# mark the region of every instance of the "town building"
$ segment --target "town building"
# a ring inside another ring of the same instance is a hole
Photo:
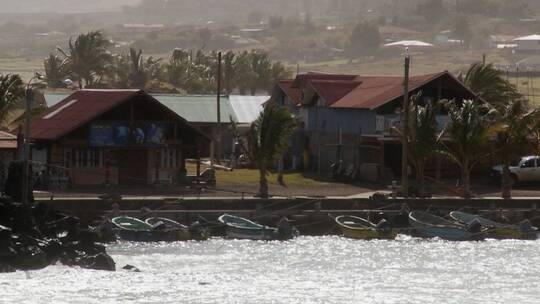
[[[153,97],[142,90],[79,90],[71,94],[32,120],[30,131],[30,138],[32,142],[32,161],[46,164],[44,171],[53,168],[64,168],[71,184],[76,186],[93,185],[119,185],[123,186],[146,185],[163,182],[177,182],[185,172],[185,159],[206,156],[203,151],[209,151],[210,137]]]
[[[539,52],[540,50],[540,35],[535,34],[533,35],[526,36],[515,38],[514,41],[517,45],[517,50],[523,52]]]
[[[400,113],[404,96],[403,76],[369,76],[311,73],[297,75],[296,79],[279,81],[270,101],[287,107],[300,119],[305,140],[302,151],[293,147],[290,158],[309,159],[306,169],[328,172],[333,164],[340,162],[346,167],[354,168],[360,172],[370,172],[365,178],[376,180],[387,179],[401,174],[401,149],[400,138],[396,131],[401,119]],[[475,95],[449,72],[445,71],[440,73],[410,77],[409,92],[411,96],[421,92],[421,103],[435,103],[443,99],[474,99]],[[448,120],[447,115],[442,114],[437,117],[441,131]]]
[[[220,157],[229,158],[233,152],[235,137],[232,133],[236,131],[241,136],[245,135],[252,122],[256,120],[263,109],[263,105],[271,96],[224,95],[220,97],[220,121],[218,125],[217,104],[217,96],[213,95],[189,95],[167,94],[151,94],[157,100],[172,111],[186,120],[193,126],[199,129],[212,138],[214,142],[218,132],[221,134],[220,148],[215,150],[220,153]],[[72,93],[60,92],[47,92],[45,96],[47,107],[52,107],[70,95]],[[237,130],[231,130],[232,122],[234,122]]]

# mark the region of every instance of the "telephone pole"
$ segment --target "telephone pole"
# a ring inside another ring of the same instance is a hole
[[[217,164],[220,164],[221,158],[221,109],[220,105],[221,93],[221,84],[222,76],[221,78],[222,57],[222,53],[218,51],[218,57],[217,82],[217,123],[216,138],[215,142],[216,142],[215,148],[216,156],[216,160]]]
[[[402,126],[402,189],[403,197],[408,197],[409,188],[408,171],[408,137],[409,103],[409,79],[410,57],[407,49],[405,54],[404,75],[404,83],[403,81],[404,89],[403,109]]]

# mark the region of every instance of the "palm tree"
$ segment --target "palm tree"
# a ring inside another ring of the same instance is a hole
[[[280,157],[287,147],[288,139],[292,134],[296,126],[295,120],[290,112],[287,108],[277,106],[273,104],[269,104],[265,108],[256,121],[253,122],[248,133],[248,142],[250,159],[255,162],[259,170],[260,176],[259,196],[263,198],[268,198],[268,183],[267,178],[268,172],[268,168]]]
[[[408,129],[409,129],[407,141],[409,146],[409,153],[408,157],[414,165],[416,176],[419,195],[422,197],[425,195],[425,184],[424,173],[426,163],[433,153],[437,145],[437,129],[438,125],[436,119],[436,109],[429,103],[424,106],[419,105],[421,93],[420,91],[419,93],[411,97],[411,101],[409,104],[410,109],[409,110],[410,116]]]
[[[24,98],[25,92],[24,84],[22,81],[20,76],[16,74],[11,74],[1,75],[0,73],[0,124],[5,123],[10,113],[13,108],[20,100]]]
[[[79,84],[79,89],[100,82],[102,78],[110,68],[110,64],[112,63],[113,57],[108,51],[111,43],[104,35],[101,31],[92,31],[85,34],[81,34],[74,40],[70,38],[67,51],[58,48],[59,52],[64,56],[68,63],[73,77]]]
[[[522,153],[527,151],[530,147],[529,136],[535,125],[540,117],[540,112],[536,109],[529,109],[523,100],[515,100],[500,108],[497,113],[498,115],[497,119],[498,121],[495,128],[497,135],[496,145],[500,154],[503,158],[502,175],[502,197],[506,199],[511,198],[511,190],[513,182],[511,178],[509,168],[511,160]]]
[[[235,53],[231,51],[227,51],[223,56],[223,74],[224,90],[227,95],[231,94],[235,86],[235,81],[236,61],[237,57]]]
[[[475,63],[469,68],[463,81],[468,87],[482,99],[495,107],[503,106],[510,101],[520,98],[521,96],[515,86],[509,83],[505,78],[503,72],[496,69],[490,64]]]
[[[463,186],[463,194],[465,198],[471,198],[470,183],[470,174],[475,165],[486,156],[485,148],[490,140],[489,133],[491,125],[492,127],[494,110],[488,105],[477,101],[467,100],[460,102],[453,100],[448,103],[448,109],[450,118],[450,122],[439,136],[438,142],[443,147],[439,152],[447,157],[459,166],[461,173]],[[450,144],[444,143],[441,139],[444,135],[448,136],[451,140]]]
[[[48,86],[53,88],[64,87],[63,81],[67,78],[70,72],[69,70],[69,66],[66,59],[61,59],[58,55],[50,54],[48,58],[44,60],[44,65],[46,76]]]

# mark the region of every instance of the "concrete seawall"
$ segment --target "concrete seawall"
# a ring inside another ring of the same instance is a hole
[[[335,228],[333,217],[344,214],[358,215],[370,217],[382,212],[391,217],[399,212],[403,204],[407,205],[410,210],[427,210],[440,215],[444,215],[453,210],[466,210],[473,213],[478,213],[493,218],[499,218],[503,216],[509,221],[516,222],[525,218],[533,219],[533,224],[540,225],[540,218],[539,199],[527,198],[509,200],[495,199],[466,199],[445,198],[423,199],[387,199],[383,200],[361,199],[317,198],[273,198],[269,199],[247,198],[206,198],[129,197],[118,200],[91,198],[63,198],[51,200],[37,200],[54,208],[68,212],[77,216],[85,223],[94,223],[106,217],[110,217],[113,203],[118,203],[120,209],[119,214],[137,217],[144,216],[141,212],[142,207],[148,208],[151,212],[145,216],[155,216],[171,218],[184,223],[190,223],[202,217],[211,221],[216,220],[222,213],[231,213],[250,218],[266,224],[275,224],[281,217],[286,216],[293,220],[294,224],[305,228],[303,232],[313,234],[320,234]]]

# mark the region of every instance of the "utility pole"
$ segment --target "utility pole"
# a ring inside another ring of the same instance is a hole
[[[26,103],[25,122],[25,126],[23,148],[23,170],[22,193],[22,204],[26,206],[29,202],[29,194],[28,196],[30,181],[30,168],[29,164],[30,154],[30,135],[31,113],[31,109],[33,96],[33,92],[30,84],[26,86],[25,99]]]
[[[222,53],[218,51],[218,57],[217,82],[217,119],[216,142],[216,147],[215,147],[217,164],[220,164],[221,158],[221,108],[220,104],[221,94],[221,83],[222,79],[221,75],[222,57]]]
[[[405,54],[404,75],[404,83],[403,81],[404,89],[403,109],[402,126],[402,191],[404,198],[408,197],[409,180],[408,179],[408,131],[409,109],[409,79],[410,57],[407,49]]]

